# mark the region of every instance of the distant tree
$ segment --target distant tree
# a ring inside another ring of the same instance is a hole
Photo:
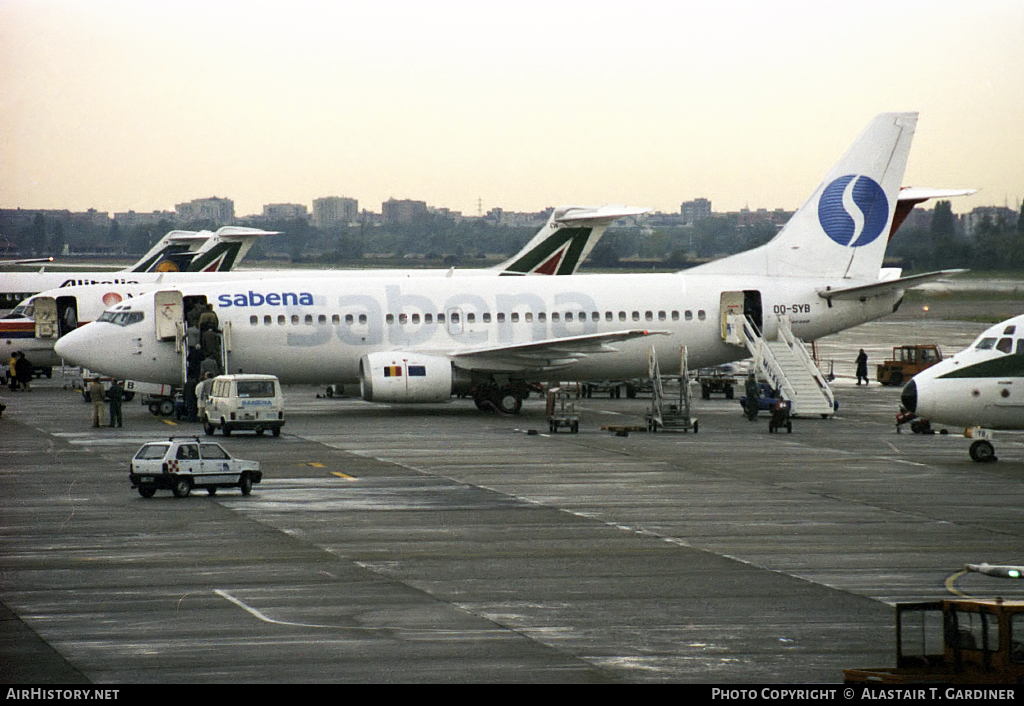
[[[30,243],[29,248],[32,253],[38,255],[47,254],[48,248],[46,226],[46,222],[43,214],[38,213],[34,216],[30,231],[29,239]]]
[[[117,221],[115,219],[111,224],[107,232],[106,240],[108,244],[115,245],[123,245],[124,235]]]
[[[63,222],[58,220],[54,225],[52,234],[49,240],[49,255],[55,257],[62,255],[64,248],[67,243],[67,239]]]
[[[620,260],[620,256],[613,243],[603,241],[598,243],[591,252],[587,259],[593,266],[600,267],[618,267]]]
[[[934,209],[930,226],[931,246],[930,266],[934,268],[953,267],[965,264],[965,250],[957,245],[956,240],[955,219],[949,201],[938,201]]]

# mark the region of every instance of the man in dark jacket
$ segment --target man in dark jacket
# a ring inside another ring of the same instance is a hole
[[[122,427],[122,404],[124,396],[124,389],[120,381],[114,380],[109,388],[106,392],[106,397],[109,402],[110,408],[110,427]]]

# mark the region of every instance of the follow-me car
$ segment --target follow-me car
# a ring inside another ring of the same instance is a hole
[[[259,462],[234,458],[220,444],[209,442],[200,442],[197,437],[179,438],[170,437],[167,441],[147,443],[136,453],[130,464],[129,480],[133,489],[137,488],[140,495],[146,498],[152,497],[158,489],[170,489],[176,497],[183,498],[188,496],[193,488],[205,488],[211,496],[220,488],[239,488],[244,496],[250,494],[253,484],[261,482],[262,474]]]

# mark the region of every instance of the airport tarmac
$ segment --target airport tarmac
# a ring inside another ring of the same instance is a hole
[[[873,367],[890,347],[920,334],[920,324],[883,320],[823,341],[818,352],[836,361],[839,412],[834,420],[797,419],[792,434],[768,434],[766,417],[747,423],[736,401],[696,399],[700,433],[612,435],[601,425],[640,423],[650,399],[585,399],[580,434],[549,434],[542,400],[529,399],[518,417],[481,413],[468,401],[406,409],[317,396],[313,387],[287,387],[288,420],[281,437],[215,436],[233,454],[262,461],[266,479],[247,498],[234,491],[176,499],[167,491],[145,500],[127,485],[128,460],[142,443],[164,436],[202,433],[199,427],[153,417],[137,403],[126,405],[124,429],[89,428],[89,407],[56,376],[26,393],[0,392],[0,460],[2,648],[0,678],[6,683],[643,682],[759,683],[838,682],[843,668],[891,665],[893,661],[893,602],[964,594],[1024,598],[1024,584],[961,572],[964,563],[1024,563],[1024,437],[997,435],[998,464],[973,464],[962,436],[895,434],[899,388],[855,387],[851,376],[857,347],[868,349]],[[927,328],[951,355],[987,326],[929,321]]]

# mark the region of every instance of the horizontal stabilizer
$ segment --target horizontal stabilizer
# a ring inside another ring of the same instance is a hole
[[[901,202],[908,201],[912,201],[918,203],[931,199],[944,199],[972,195],[978,191],[975,189],[938,189],[926,187],[902,187],[897,200]]]
[[[872,297],[890,294],[897,291],[909,289],[925,283],[947,277],[958,275],[968,271],[964,269],[952,269],[932,272],[858,286],[838,289],[821,289],[817,292],[820,297],[831,300],[860,300]]]
[[[607,220],[609,222],[621,217],[640,215],[649,212],[649,208],[609,205],[598,207],[564,207],[554,210],[553,220],[558,223],[591,222]]]

